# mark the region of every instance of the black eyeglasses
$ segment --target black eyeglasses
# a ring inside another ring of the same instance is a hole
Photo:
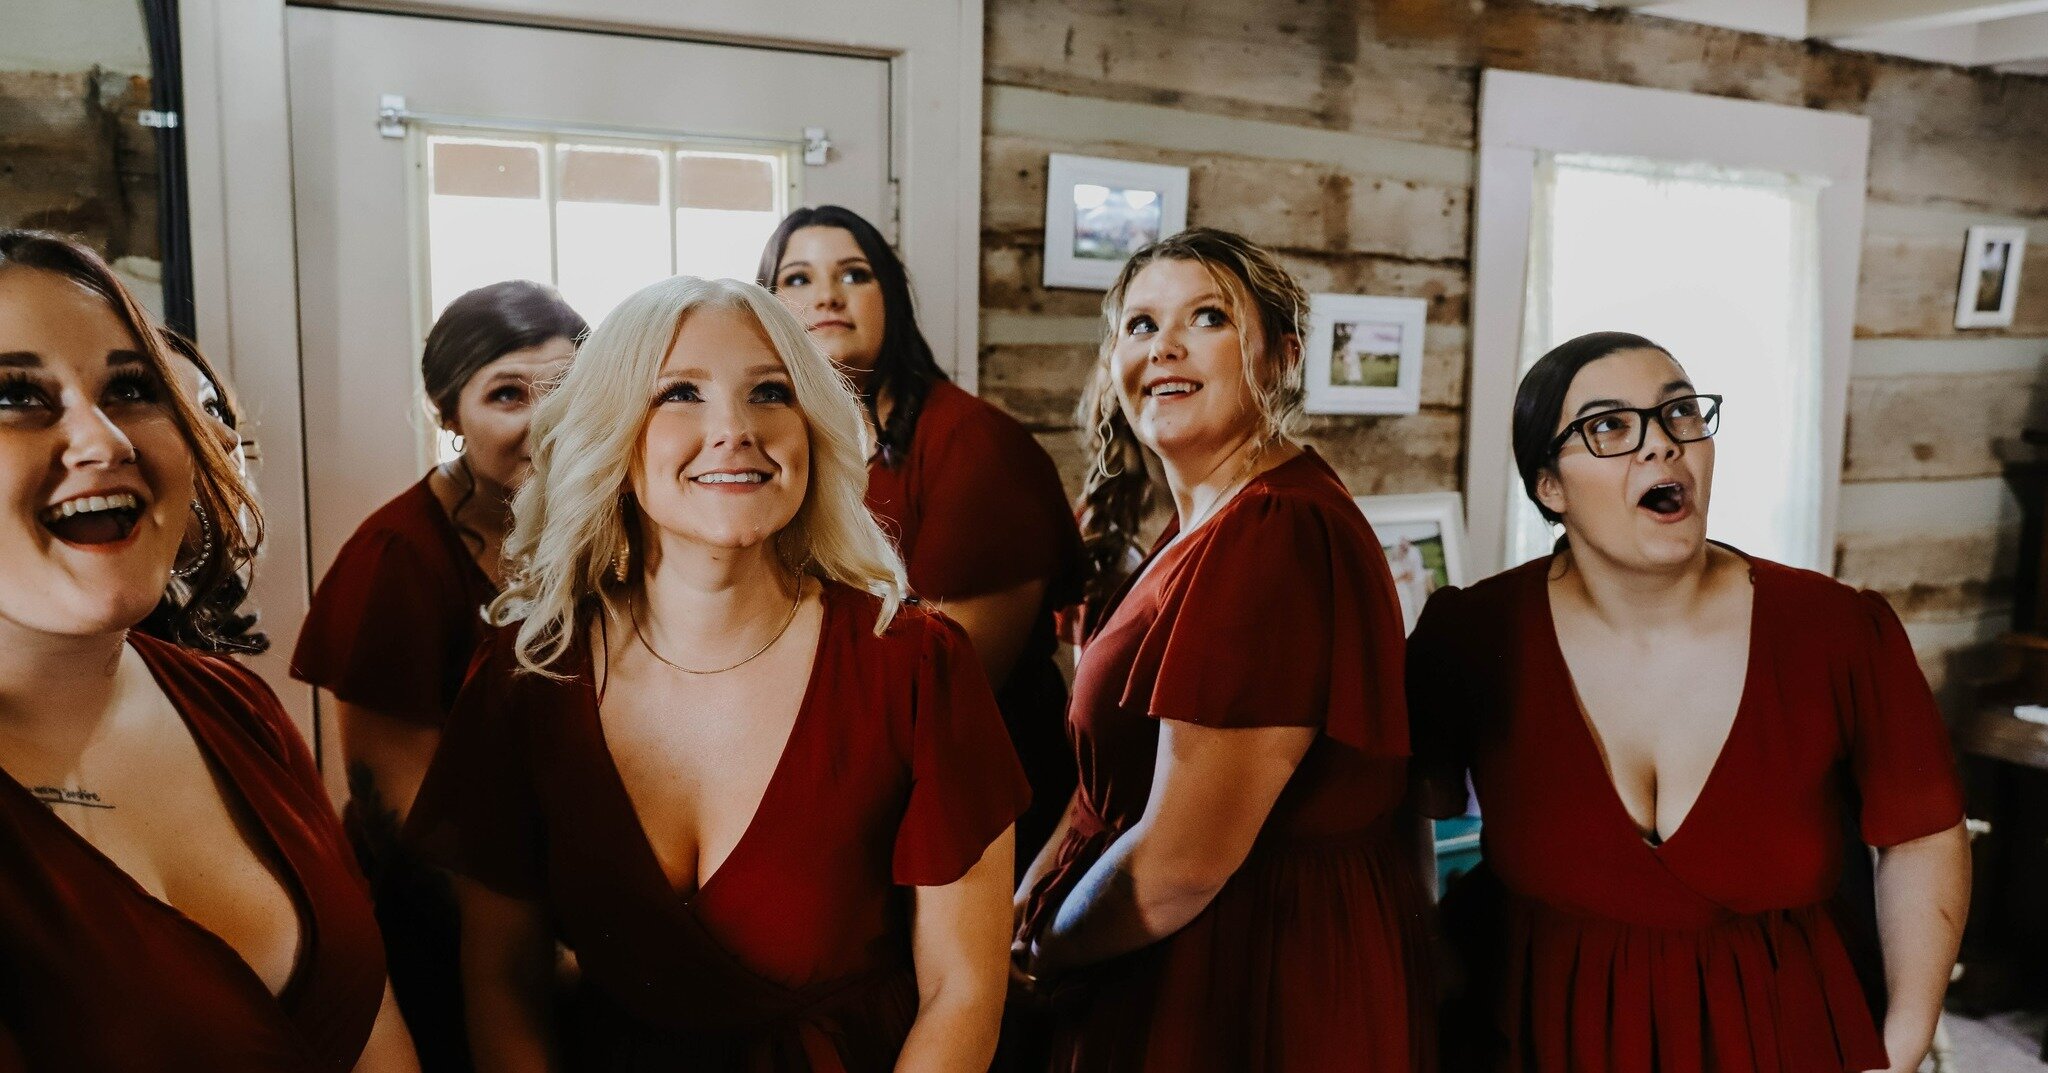
[[[1676,443],[1696,442],[1710,438],[1717,432],[1722,395],[1692,395],[1671,399],[1651,408],[1616,408],[1587,415],[1570,422],[1551,443],[1548,454],[1554,458],[1575,435],[1581,438],[1591,454],[1597,457],[1613,457],[1632,453],[1642,446],[1650,420],[1654,418],[1670,440]]]

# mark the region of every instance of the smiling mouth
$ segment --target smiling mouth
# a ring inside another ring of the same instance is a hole
[[[68,544],[91,546],[115,543],[125,539],[133,532],[141,517],[142,503],[136,494],[123,492],[102,496],[79,497],[47,508],[37,516],[42,525],[60,540]]]
[[[1669,517],[1679,514],[1686,509],[1688,497],[1684,486],[1676,482],[1664,482],[1652,487],[1639,500],[1640,507],[1660,516]]]
[[[770,476],[764,471],[743,471],[741,472],[717,472],[702,474],[691,479],[692,483],[717,486],[743,486],[764,484]]]
[[[1145,397],[1154,398],[1184,397],[1200,390],[1201,385],[1185,381],[1170,381],[1156,384],[1144,390]]]

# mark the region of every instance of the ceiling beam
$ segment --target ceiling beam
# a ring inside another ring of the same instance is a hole
[[[1932,29],[2048,13],[2048,0],[1809,0],[1809,35],[1825,39]]]

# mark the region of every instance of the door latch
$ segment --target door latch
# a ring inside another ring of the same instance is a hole
[[[826,128],[818,127],[808,127],[803,130],[804,138],[803,160],[806,166],[822,166],[828,163],[829,154],[832,144]]]

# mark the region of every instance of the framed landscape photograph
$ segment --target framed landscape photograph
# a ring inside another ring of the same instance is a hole
[[[1307,412],[1314,414],[1408,414],[1420,408],[1420,384],[1428,305],[1424,299],[1328,294],[1311,295],[1311,319],[1304,372]]]
[[[2027,230],[2021,227],[1980,226],[1969,228],[1957,305],[1956,328],[1994,328],[2012,326],[2018,296],[2021,270],[2026,248]]]
[[[1355,498],[1374,530],[1387,557],[1401,605],[1405,629],[1411,633],[1430,594],[1447,585],[1465,585],[1469,580],[1465,569],[1462,496],[1456,492],[1366,496]]]
[[[1147,244],[1186,228],[1189,172],[1187,168],[1062,154],[1049,154],[1043,285],[1049,287],[1107,290],[1130,255]]]

